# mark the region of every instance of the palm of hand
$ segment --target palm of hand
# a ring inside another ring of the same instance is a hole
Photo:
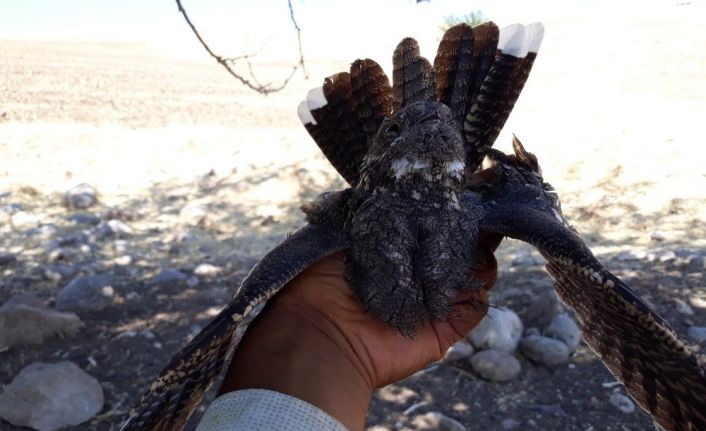
[[[488,301],[486,288],[463,293],[458,297],[450,318],[444,322],[433,322],[424,326],[414,338],[404,336],[364,310],[343,277],[344,267],[344,255],[340,253],[316,263],[292,281],[274,301],[268,313],[294,313],[322,332],[340,348],[361,374],[372,390],[408,376],[434,361],[441,359],[450,346],[464,337],[471,329],[477,325],[487,312]],[[495,259],[485,272],[474,276],[487,280],[487,289],[493,284],[496,272]]]

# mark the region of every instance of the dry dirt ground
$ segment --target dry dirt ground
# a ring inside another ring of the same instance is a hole
[[[91,421],[72,430],[114,430],[120,418],[174,352],[225,304],[253,263],[302,222],[296,205],[324,190],[343,187],[343,182],[321,156],[295,116],[296,104],[321,77],[345,68],[346,62],[310,63],[311,81],[295,78],[283,92],[265,97],[248,92],[216,66],[169,59],[145,46],[129,44],[85,44],[0,41],[0,251],[17,254],[17,263],[0,269],[0,304],[20,292],[31,292],[51,306],[58,291],[76,274],[108,273],[116,293],[116,302],[103,312],[80,314],[85,325],[78,336],[0,352],[0,382],[8,383],[21,368],[35,361],[72,360],[100,381],[107,399],[103,411]],[[560,22],[552,27],[526,89],[508,125],[539,158],[546,177],[559,191],[565,213],[601,260],[669,320],[684,338],[689,325],[706,326],[706,279],[697,258],[706,256],[706,180],[703,119],[706,109],[706,39],[702,25],[687,13],[660,21],[645,20],[626,23],[619,41],[600,34],[586,42],[585,35]],[[441,364],[377,392],[368,421],[370,429],[426,429],[416,414],[437,410],[464,423],[468,429],[500,429],[505,418],[520,422],[518,429],[571,430],[651,430],[650,418],[642,412],[622,413],[608,402],[610,394],[621,389],[593,354],[583,345],[567,364],[547,369],[522,360],[522,373],[510,383],[491,383],[478,378],[467,363]],[[99,240],[57,262],[50,262],[49,248],[87,227],[66,220],[72,212],[62,206],[62,191],[85,180],[99,191],[99,204],[86,212],[102,218],[120,218],[134,230],[130,236]],[[492,300],[497,306],[521,292],[538,293],[551,285],[537,254],[524,244],[508,241],[499,249],[500,277]],[[201,262],[223,267],[221,274],[158,286],[151,279],[163,268],[175,268],[190,276]],[[260,66],[263,80],[287,75],[287,64]],[[497,141],[500,149],[508,149],[508,131]],[[679,304],[690,305],[693,315],[680,313]],[[46,272],[63,264],[64,274]],[[0,421],[0,430],[19,429]],[[403,411],[420,403],[414,414]],[[618,259],[631,251],[633,259]]]

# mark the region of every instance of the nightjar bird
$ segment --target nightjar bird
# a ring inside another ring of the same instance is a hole
[[[514,139],[512,156],[491,148],[528,78],[543,36],[542,24],[513,25],[500,30],[492,21],[473,28],[461,23],[443,34],[433,65],[421,55],[416,40],[404,38],[394,51],[392,84],[377,62],[369,59],[356,60],[347,71],[326,78],[322,86],[311,91],[298,108],[299,117],[319,148],[350,186],[343,190],[324,193],[302,207],[307,223],[257,263],[224,310],[170,361],[130,413],[122,430],[181,430],[210,387],[226,369],[245,331],[271,297],[313,262],[338,251],[347,250],[345,277],[366,310],[409,337],[428,321],[447,319],[455,292],[479,288],[481,282],[469,275],[487,259],[478,246],[479,237],[513,237],[534,245],[545,258],[560,298],[576,313],[586,341],[637,402],[666,430],[706,430],[706,378],[704,370],[667,323],[599,262],[563,216],[556,191],[543,180],[537,158]],[[480,167],[485,157],[491,162],[487,170]]]

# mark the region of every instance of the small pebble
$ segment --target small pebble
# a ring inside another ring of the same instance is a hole
[[[21,204],[17,203],[12,203],[10,204],[0,206],[0,213],[12,214],[19,211],[23,211],[25,207]]]
[[[523,353],[526,357],[535,362],[543,365],[552,366],[564,363],[569,360],[570,351],[566,344],[561,341],[551,338],[535,335],[523,338],[520,344]]]
[[[132,263],[132,257],[129,255],[123,255],[125,256],[120,256],[114,259],[114,263],[117,265],[122,266],[126,266]]]
[[[663,241],[666,239],[666,235],[664,232],[660,231],[655,231],[650,234],[650,236],[651,240],[656,241]]]
[[[95,215],[88,213],[77,213],[69,215],[64,219],[73,223],[78,224],[92,225],[96,225],[100,222],[100,218]]]
[[[85,209],[97,204],[97,196],[96,191],[93,187],[86,183],[82,183],[65,192],[64,199],[65,205],[70,208],[77,209]]]
[[[699,255],[695,255],[688,258],[688,266],[691,270],[700,271],[706,270],[706,256]]]
[[[669,250],[660,255],[659,257],[659,261],[665,263],[663,262],[667,262],[674,261],[675,260],[677,256],[676,255],[673,251]]]
[[[212,277],[217,275],[222,272],[222,268],[217,266],[206,263],[202,263],[196,267],[193,271],[195,275],[206,277]]]
[[[466,429],[460,422],[447,416],[440,412],[428,412],[428,413],[414,417],[413,424],[419,429],[432,429],[442,431],[465,431]]]
[[[565,312],[554,317],[545,331],[546,335],[564,342],[569,349],[569,353],[574,353],[579,345],[581,341],[582,334],[581,330],[575,321]]]
[[[128,330],[129,331],[125,331],[118,333],[115,337],[115,339],[130,338],[134,338],[137,334],[137,332],[136,331]]]
[[[58,234],[58,230],[55,225],[49,224],[44,224],[42,225],[28,230],[23,233],[26,235],[32,237],[36,237],[42,239],[49,239],[53,237]]]
[[[530,287],[521,289],[519,288],[510,288],[503,290],[498,300],[514,311],[519,316],[521,321],[524,325],[529,327],[533,326],[543,328],[547,326],[555,315],[563,311],[563,306],[560,302],[551,282],[548,277],[528,280]]]
[[[56,298],[56,308],[63,311],[99,311],[104,309],[113,303],[114,299],[114,291],[111,285],[111,276],[104,274],[96,275],[78,277],[67,284],[58,294]]]
[[[126,253],[128,250],[129,245],[128,241],[124,240],[115,240],[113,243],[113,248],[116,253]]]
[[[37,226],[36,225],[40,222],[40,218],[37,216],[23,211],[19,211],[11,215],[11,224],[17,229],[24,229]]]
[[[643,250],[624,250],[616,255],[616,259],[622,261],[632,261],[645,259],[647,257],[647,253]]]
[[[690,296],[689,300],[690,304],[694,307],[703,309],[706,308],[706,298],[701,296],[693,295],[694,296]]]
[[[487,314],[482,320],[470,333],[468,338],[475,348],[482,349],[488,349],[499,350],[511,353],[515,351],[523,332],[523,326],[518,315],[511,310],[504,308],[490,308]]]
[[[488,380],[502,382],[511,380],[517,376],[521,370],[520,362],[513,355],[503,351],[495,350],[486,350],[475,353],[471,358],[470,361],[473,368],[480,376]]]
[[[533,335],[542,335],[540,330],[538,328],[534,327],[528,327],[524,332],[524,337],[527,337]]]
[[[164,284],[168,283],[185,281],[189,278],[182,272],[172,268],[165,268],[157,275],[153,278],[152,282],[156,284]]]
[[[69,265],[59,264],[52,265],[48,265],[39,269],[45,278],[52,281],[59,281],[70,278],[74,276],[79,272],[78,268]]]
[[[198,277],[194,276],[192,276],[187,279],[186,283],[189,288],[194,288],[199,285],[199,281]]]
[[[451,362],[467,358],[473,355],[474,351],[473,346],[469,343],[462,340],[452,345],[447,351],[444,360],[450,362]]]
[[[706,341],[706,327],[705,327],[692,326],[688,328],[687,333],[689,337],[698,342],[701,343]]]
[[[13,296],[0,307],[0,352],[10,349],[17,345],[32,345],[41,344],[45,340],[54,336],[68,337],[76,334],[83,324],[76,314],[60,312],[44,306],[41,300],[28,294]]]
[[[14,425],[30,427],[42,431],[53,431],[69,426],[76,426],[89,420],[103,408],[104,398],[102,386],[98,381],[72,362],[47,363],[35,362],[22,369],[9,385],[5,386],[0,396],[0,417]]]
[[[612,393],[609,398],[609,402],[620,411],[627,414],[631,413],[635,411],[635,405],[633,401],[627,396],[620,393]]]
[[[511,419],[504,419],[501,424],[503,430],[513,430],[518,428],[522,423],[519,421],[509,418]]]
[[[676,306],[677,311],[681,314],[686,315],[694,315],[694,312],[692,308],[686,302],[679,298],[673,298],[673,300]]]
[[[124,236],[128,236],[133,234],[133,229],[123,221],[116,219],[111,219],[106,222],[109,228],[110,228],[114,235],[121,237]]]
[[[423,401],[415,403],[403,411],[403,415],[408,416],[415,412],[421,408],[426,406],[430,403],[427,401]]]
[[[147,339],[153,339],[156,337],[154,333],[152,331],[148,330],[141,330],[139,333],[139,335]]]
[[[17,259],[15,255],[11,253],[0,253],[0,267],[7,266],[11,265],[15,263]]]
[[[62,261],[66,261],[70,260],[74,258],[78,255],[77,251],[74,249],[60,247],[52,250],[47,254],[47,260],[52,263]]]
[[[113,236],[120,238],[129,236],[133,234],[132,228],[121,220],[113,219],[106,222],[102,222],[97,225],[92,231],[93,234],[98,240]]]

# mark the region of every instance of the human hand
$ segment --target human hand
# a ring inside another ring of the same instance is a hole
[[[464,337],[486,315],[488,304],[487,291],[495,281],[497,266],[491,251],[487,251],[488,266],[473,276],[486,281],[485,288],[459,293],[447,322],[430,322],[422,327],[414,338],[404,336],[364,310],[344,279],[344,255],[339,253],[317,262],[293,280],[270,302],[260,316],[250,327],[240,345],[221,389],[221,393],[248,388],[270,389],[297,397],[317,406],[338,419],[350,429],[362,429],[372,393],[375,389],[403,378],[442,358],[449,347]]]

